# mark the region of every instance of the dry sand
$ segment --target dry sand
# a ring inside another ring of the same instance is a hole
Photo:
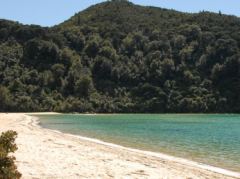
[[[175,179],[182,178],[186,179],[209,178],[227,178],[240,178],[240,173],[232,172],[225,170],[170,156],[158,153],[154,153],[131,149],[112,144],[105,143],[97,140],[76,136],[42,128],[38,124],[37,118],[20,113],[14,114],[2,114],[0,116],[0,132],[8,130],[14,130],[18,132],[17,144],[19,149],[14,155],[16,156],[18,169],[22,174],[24,178],[96,178],[151,178],[156,179],[160,178],[169,179]]]

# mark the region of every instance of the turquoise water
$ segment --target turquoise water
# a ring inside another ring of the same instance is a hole
[[[144,150],[169,154],[178,157],[186,158],[195,161],[240,172],[240,115],[215,115],[175,114],[128,114],[98,115],[74,115],[64,114],[62,115],[40,115],[41,126],[48,128],[54,129],[73,134],[99,139],[108,142],[119,144],[128,147],[136,148]]]

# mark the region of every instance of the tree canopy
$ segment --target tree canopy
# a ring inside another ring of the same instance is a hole
[[[0,19],[0,111],[49,111],[72,112],[187,112],[223,112],[240,112],[240,21],[238,17],[206,12],[201,12],[194,14],[185,13],[160,8],[139,6],[124,0],[109,1],[95,5],[75,15],[68,20],[54,27],[46,28],[34,25],[23,25],[19,23]]]

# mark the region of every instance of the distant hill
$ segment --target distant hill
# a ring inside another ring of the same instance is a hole
[[[202,12],[194,14],[185,13],[160,8],[139,6],[127,1],[117,0],[97,4],[75,15],[68,20],[54,27],[46,28],[34,25],[29,26],[6,20],[0,20],[0,111],[50,111],[73,112],[146,112],[152,113],[175,112],[206,112],[211,113],[240,112],[240,18],[208,12]]]

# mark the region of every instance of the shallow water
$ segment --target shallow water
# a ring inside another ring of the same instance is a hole
[[[227,169],[240,172],[240,115],[220,114],[167,114],[119,114],[105,115],[101,114],[97,115],[76,115],[65,114],[61,115],[38,115],[40,118],[41,126],[51,129],[60,130],[60,131],[98,139],[108,142],[114,143],[129,147],[156,152],[166,153],[177,157],[186,158],[195,161]]]

